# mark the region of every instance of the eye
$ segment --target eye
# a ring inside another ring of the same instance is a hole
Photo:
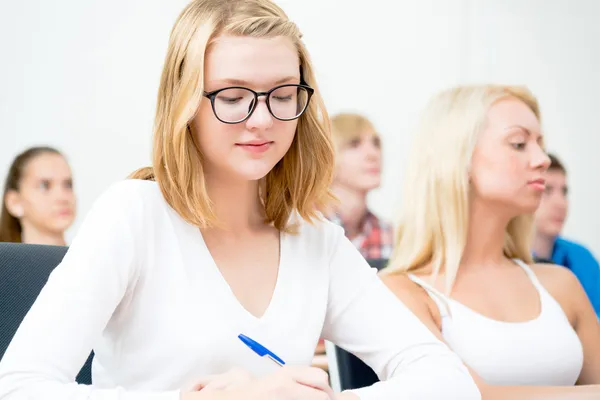
[[[526,145],[526,142],[519,142],[517,143],[511,143],[511,145],[514,149],[518,150],[522,150],[525,149]]]
[[[234,104],[238,102],[243,98],[241,97],[235,97],[221,96],[217,96],[217,98],[218,100],[228,104]]]
[[[357,138],[352,140],[348,143],[348,147],[355,148],[360,146],[361,142],[361,140]]]
[[[381,146],[381,141],[379,137],[373,137],[373,145],[378,148],[382,147]]]
[[[50,189],[50,181],[48,180],[41,180],[38,186],[41,190],[45,191]]]

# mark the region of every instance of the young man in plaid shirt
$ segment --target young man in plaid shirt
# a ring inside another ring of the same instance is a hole
[[[371,122],[362,115],[345,113],[336,115],[332,119],[332,132],[337,155],[336,172],[332,188],[333,192],[340,200],[339,208],[328,214],[329,219],[339,224],[345,229],[346,235],[355,245],[366,259],[390,258],[393,246],[393,233],[391,225],[381,220],[370,211],[367,206],[367,195],[370,191],[379,187],[381,179],[381,153],[380,138]]]

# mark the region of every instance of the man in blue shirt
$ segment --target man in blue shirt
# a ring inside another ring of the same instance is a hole
[[[600,315],[600,265],[589,250],[580,244],[565,239],[559,236],[567,216],[568,210],[568,190],[566,170],[561,162],[553,155],[549,155],[551,164],[546,175],[546,189],[541,203],[535,215],[536,231],[533,250],[536,260],[546,260],[570,269],[578,278],[589,298],[597,314]]]

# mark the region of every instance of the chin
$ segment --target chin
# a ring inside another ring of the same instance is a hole
[[[74,221],[74,218],[69,218],[68,220],[62,219],[64,220],[59,220],[52,224],[48,229],[53,232],[58,234],[62,234],[63,233],[69,228],[70,228]]]
[[[262,179],[267,176],[267,174],[274,168],[249,168],[244,170],[237,170],[233,173],[238,176],[240,180],[251,181],[256,181]]]
[[[359,190],[368,192],[369,191],[377,189],[380,187],[380,181],[378,180],[376,181],[366,182],[362,182],[362,184],[358,185],[357,186]]]

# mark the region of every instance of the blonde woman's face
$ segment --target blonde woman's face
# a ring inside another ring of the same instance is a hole
[[[290,147],[296,132],[297,120],[283,121],[274,118],[267,106],[265,96],[261,96],[251,116],[243,122],[232,124],[224,123],[217,118],[209,99],[203,97],[197,116],[191,125],[203,158],[205,173],[214,175],[224,179],[255,180],[263,178],[283,157]],[[206,56],[205,65],[205,93],[229,87],[243,87],[259,92],[266,92],[281,84],[300,84],[300,73],[298,52],[291,41],[287,38],[279,37],[268,39],[224,36],[217,39]],[[231,117],[226,112],[230,110],[245,112],[254,103],[246,98],[249,92],[242,89],[234,89],[214,98],[218,110],[224,110],[220,117]],[[298,91],[286,90],[276,98],[280,106]],[[274,105],[272,97],[271,104],[273,110]],[[242,111],[240,105],[246,107]]]
[[[533,213],[537,208],[545,189],[545,177],[550,161],[542,146],[543,139],[539,122],[529,107],[517,99],[509,98],[497,102],[490,109],[487,116],[487,123],[477,142],[472,159],[470,175],[475,199],[484,201],[514,215]]]

